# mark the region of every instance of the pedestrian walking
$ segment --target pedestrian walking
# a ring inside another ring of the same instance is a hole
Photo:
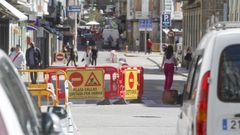
[[[94,39],[92,38],[90,38],[89,41],[89,46],[95,46],[95,44],[96,44]]]
[[[148,38],[147,43],[147,53],[150,54],[152,50],[152,42],[150,38]]]
[[[190,63],[192,60],[192,52],[190,47],[188,47],[186,53],[185,57],[184,55],[184,59],[186,62],[186,68],[188,71]]]
[[[85,61],[85,66],[88,67],[91,63],[92,56],[90,55],[92,55],[91,48],[89,45],[86,49],[86,50],[82,59],[82,62]]]
[[[165,76],[164,90],[170,90],[173,82],[174,69],[174,65],[177,65],[177,61],[175,57],[174,56],[173,51],[173,47],[174,46],[170,45],[166,48],[166,51],[164,55],[161,67],[162,70],[163,68]]]
[[[30,70],[31,69],[38,69],[40,68],[41,60],[41,53],[39,48],[35,46],[34,42],[32,42],[32,38],[28,36],[27,39],[27,43],[29,47],[26,52],[26,63]],[[37,72],[30,72],[31,80],[33,84],[36,84],[37,76]]]
[[[23,53],[20,49],[20,45],[16,45],[15,52],[16,53],[13,53],[10,57],[10,58],[17,69],[20,70],[24,68],[25,62],[25,57]]]
[[[97,63],[98,50],[96,46],[94,46],[91,51],[92,53],[92,61],[91,59],[92,65],[95,65],[96,67]]]
[[[108,37],[109,48],[110,47],[111,47],[113,42],[113,38],[110,34]]]
[[[74,66],[77,66],[76,61],[76,54],[75,54],[73,46],[72,47],[68,47],[69,54],[69,58],[66,66],[68,66],[71,61],[75,62],[74,63]]]
[[[135,42],[136,47],[136,51],[139,52],[140,47],[140,43],[138,37]]]

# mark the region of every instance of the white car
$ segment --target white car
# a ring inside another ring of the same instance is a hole
[[[35,102],[21,81],[13,65],[10,61],[8,57],[4,52],[0,50],[0,108],[0,135],[63,135],[63,133],[59,118],[51,113],[41,113]],[[66,112],[61,114],[55,111],[51,111],[63,117],[66,116]],[[60,110],[61,108],[52,107],[51,106],[52,110],[56,109]]]
[[[240,27],[240,23],[220,22],[222,23],[217,24],[203,37],[196,50],[193,59],[187,82],[183,94],[183,100],[177,126],[177,135],[240,135]]]

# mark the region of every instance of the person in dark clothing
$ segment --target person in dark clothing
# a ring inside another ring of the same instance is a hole
[[[95,46],[95,41],[92,37],[89,41],[89,46]]]
[[[95,45],[92,49],[92,62],[91,60],[92,63],[91,64],[96,66],[97,64],[97,60],[98,50],[96,46]]]
[[[27,39],[27,43],[30,47],[27,49],[26,54],[26,64],[29,68],[30,69],[38,69],[40,68],[41,60],[41,56],[40,49],[36,47],[32,41],[31,37],[28,36]],[[31,72],[30,74],[31,80],[33,84],[36,84],[37,76],[37,72]]]
[[[70,54],[69,59],[67,63],[67,67],[69,65],[70,61],[73,61],[75,66],[77,66],[75,59],[76,55],[75,57],[74,48],[72,47],[69,48],[69,54],[70,52],[69,56]]]
[[[186,62],[186,68],[188,71],[190,64],[190,63],[192,59],[192,52],[190,47],[188,47],[187,50],[186,54],[184,58],[184,59]]]
[[[108,37],[108,41],[110,48],[112,46],[113,40],[113,38],[110,34]]]

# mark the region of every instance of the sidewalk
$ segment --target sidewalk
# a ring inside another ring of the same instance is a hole
[[[143,52],[137,53],[139,52],[129,52],[124,54],[126,55],[124,56],[129,57],[144,57],[154,63],[159,67],[160,70],[161,66],[162,60],[163,59],[163,55],[158,52],[153,52],[150,54],[146,54]],[[178,70],[176,71],[175,69],[175,74],[176,74],[186,77],[188,76],[188,70],[185,69],[185,68],[178,66]]]
[[[139,59],[137,58],[144,58],[157,65],[160,70],[161,66],[163,55],[158,52],[153,52],[150,54],[146,54],[143,52],[130,52],[126,53],[122,52],[117,52],[117,58],[126,58],[127,62],[135,62],[131,64],[135,65],[137,64],[141,65],[145,63],[146,61],[143,60],[139,61],[138,61]],[[186,77],[188,76],[188,70],[179,66],[177,72],[175,69],[175,74],[177,74]],[[118,62],[114,63],[112,63],[109,61],[104,60],[102,59],[100,63],[99,61],[99,66],[101,66],[103,61],[104,63],[103,65],[106,65],[106,61],[108,66],[109,64],[110,66],[119,67],[119,63]],[[61,62],[55,62],[50,66],[65,66],[66,64],[65,62],[65,64]],[[79,66],[83,66],[85,64],[79,60],[78,62]],[[109,54],[111,53],[109,52],[108,52]],[[80,56],[79,56],[80,58],[82,57]],[[106,53],[105,51],[104,53]],[[99,59],[101,59],[100,57]],[[134,58],[134,61],[133,60]]]

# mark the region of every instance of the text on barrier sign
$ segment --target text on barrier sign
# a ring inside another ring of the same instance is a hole
[[[137,99],[138,97],[138,90],[137,88],[138,84],[138,80],[137,76],[138,72],[137,69],[126,69],[125,72],[125,98],[126,100],[131,99]]]
[[[69,80],[72,84],[72,87],[69,87],[69,99],[103,99],[104,97],[104,74],[103,69],[75,69],[71,70],[67,70],[67,75]]]

